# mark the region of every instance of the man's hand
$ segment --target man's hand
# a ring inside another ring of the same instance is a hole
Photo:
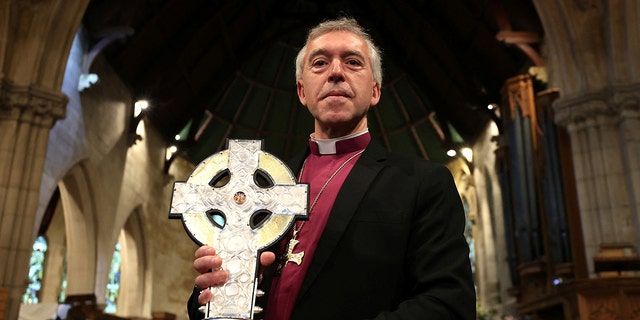
[[[200,274],[195,279],[195,284],[198,289],[201,290],[198,300],[199,304],[203,305],[212,300],[213,296],[211,290],[204,290],[209,287],[219,286],[225,283],[228,279],[228,272],[222,269],[222,258],[216,254],[216,251],[214,247],[204,245],[198,248],[195,253],[195,259],[193,263],[194,269]],[[272,252],[263,252],[260,256],[260,263],[263,268],[272,264],[275,260],[275,254]]]

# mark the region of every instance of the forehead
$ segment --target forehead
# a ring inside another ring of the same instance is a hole
[[[344,52],[356,52],[368,58],[369,55],[367,43],[359,36],[351,32],[345,31],[330,31],[332,32],[325,33],[309,41],[307,48],[307,55],[311,55],[318,52],[326,53],[331,52],[341,53]]]

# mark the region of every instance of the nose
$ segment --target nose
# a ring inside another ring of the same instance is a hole
[[[344,75],[342,66],[341,61],[340,61],[336,59],[331,64],[330,68],[329,79],[327,79],[331,82],[335,82],[344,81]]]

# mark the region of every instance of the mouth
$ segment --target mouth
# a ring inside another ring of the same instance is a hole
[[[331,90],[322,96],[323,99],[327,98],[336,97],[351,97],[345,91],[337,90]]]

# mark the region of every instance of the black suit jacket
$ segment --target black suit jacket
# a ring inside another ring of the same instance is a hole
[[[451,175],[445,166],[423,160],[389,153],[381,146],[372,142],[353,167],[337,197],[295,304],[291,319],[301,320],[326,319],[475,319],[475,292],[469,262],[469,248],[464,236],[465,217],[460,198]],[[306,155],[290,162],[291,170],[298,172]],[[268,285],[270,272],[264,277]],[[192,294],[191,305],[195,301]]]

